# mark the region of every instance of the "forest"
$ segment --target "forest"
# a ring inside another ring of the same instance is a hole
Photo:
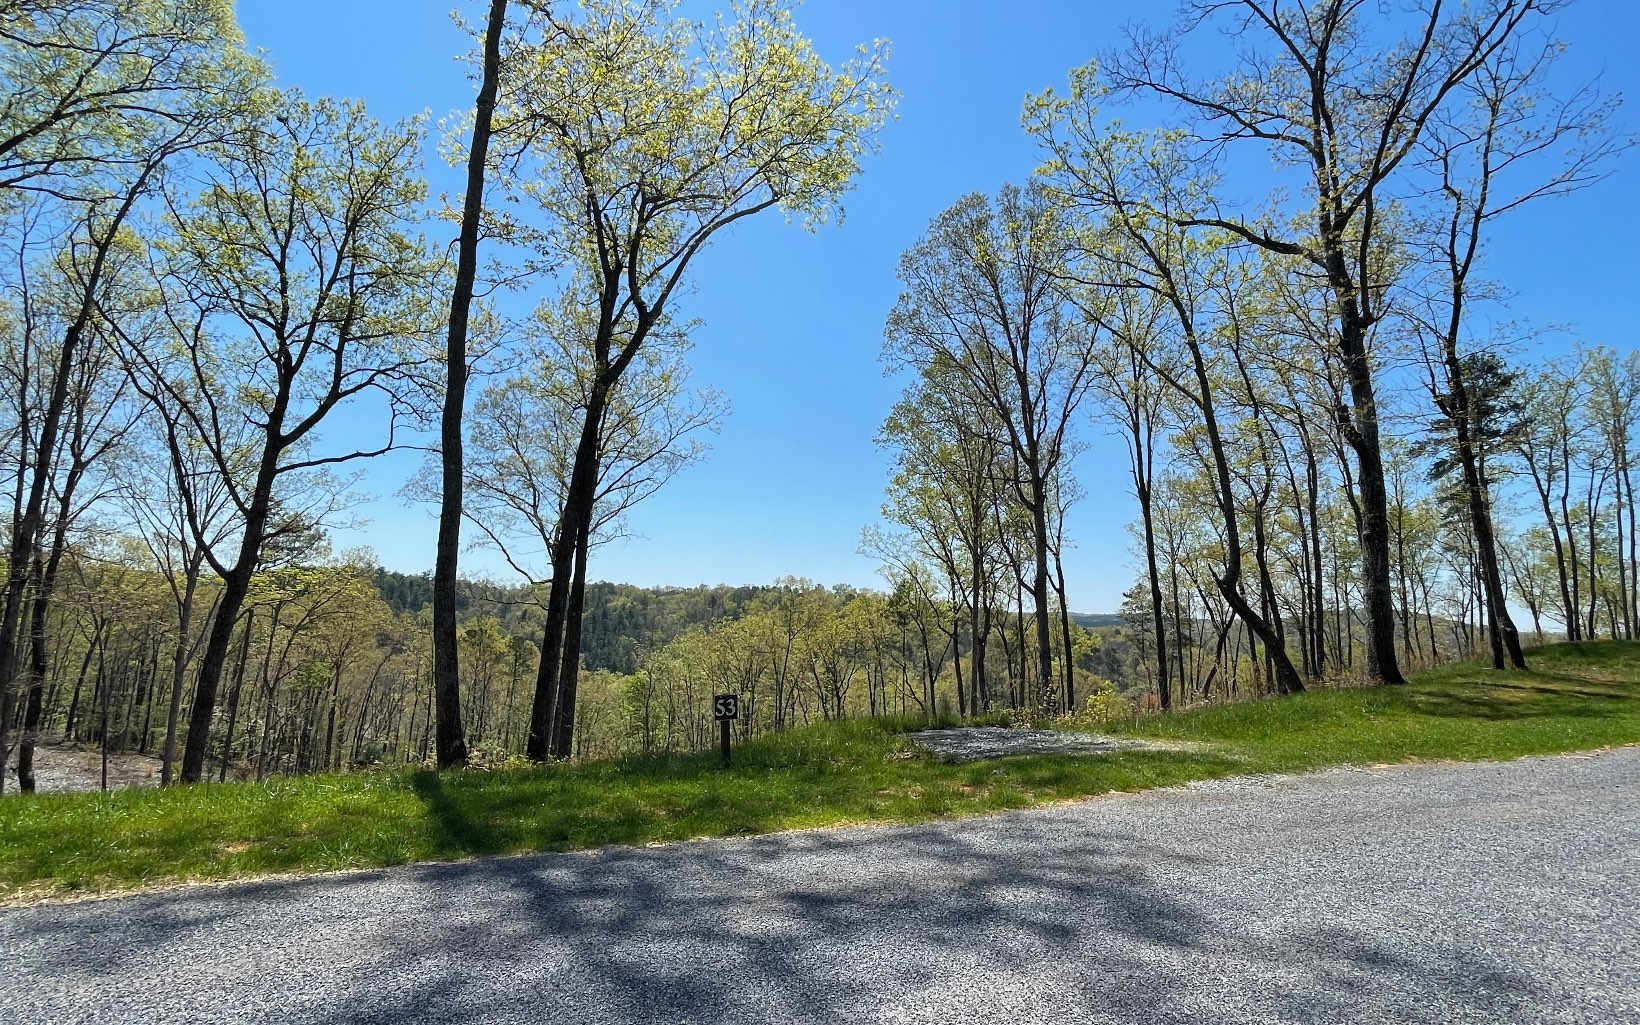
[[[648,589],[597,580],[592,565],[638,504],[703,460],[731,397],[692,383],[683,293],[721,286],[693,274],[700,254],[751,217],[833,232],[897,105],[886,41],[828,63],[799,29],[794,0],[743,0],[715,21],[691,21],[670,0],[490,0],[469,6],[474,105],[439,122],[380,123],[359,102],[282,88],[241,36],[230,0],[0,0],[0,475],[6,487],[0,650],[0,785],[34,790],[37,747],[69,743],[159,756],[166,785],[425,764],[443,768],[702,749],[716,743],[710,696],[741,695],[740,737],[848,717],[1113,718],[1343,686],[1397,686],[1418,669],[1475,658],[1506,674],[1546,640],[1634,639],[1640,627],[1640,514],[1631,471],[1640,437],[1640,353],[1620,339],[1571,339],[1554,358],[1532,358],[1529,342],[1551,328],[1510,318],[1511,282],[1493,277],[1489,241],[1517,213],[1603,182],[1633,142],[1597,81],[1566,87],[1551,2],[1200,4],[1172,24],[1128,31],[1022,104],[1021,125],[1040,157],[1011,184],[955,199],[899,257],[899,300],[883,313],[881,367],[906,386],[875,439],[892,461],[879,522],[861,525],[860,550],[882,564],[881,589],[784,579],[741,586]],[[428,454],[403,496],[439,516],[428,573],[334,546],[373,459],[409,448]],[[1132,523],[1109,565],[1132,578],[1120,610],[1072,610],[1063,555],[1081,543],[1066,519],[1090,491],[1125,493]],[[1077,481],[1077,456],[1094,445],[1126,453],[1125,481]],[[465,192],[440,202],[420,167],[429,146],[464,175]],[[1239,48],[1214,67],[1181,58],[1201,35],[1224,32]],[[474,545],[498,553],[514,574],[503,582],[462,574]]]

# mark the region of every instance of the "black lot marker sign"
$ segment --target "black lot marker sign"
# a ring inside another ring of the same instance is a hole
[[[729,767],[731,759],[731,722],[738,718],[738,694],[715,694],[713,701],[714,718],[719,722],[722,763],[724,767]]]

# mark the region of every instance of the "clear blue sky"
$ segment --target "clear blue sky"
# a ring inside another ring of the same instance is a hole
[[[964,194],[1027,178],[1039,155],[1018,126],[1023,96],[1064,82],[1066,72],[1114,40],[1119,26],[1132,18],[1166,16],[1172,3],[1116,0],[998,3],[993,0],[808,0],[797,21],[824,56],[840,61],[860,42],[879,37],[893,40],[890,79],[902,94],[898,115],[850,196],[845,223],[811,235],[772,214],[723,236],[698,262],[686,313],[704,319],[693,356],[697,379],[730,395],[734,408],[708,459],[635,511],[631,540],[615,542],[594,554],[590,577],[638,584],[765,583],[789,574],[831,583],[877,586],[876,564],[856,553],[861,526],[877,521],[888,464],[871,439],[905,382],[884,377],[878,361],[883,322],[898,293],[895,262],[937,213]],[[436,118],[471,104],[472,89],[457,58],[469,45],[449,19],[450,0],[238,0],[239,18],[251,46],[266,50],[281,82],[311,94],[360,98],[383,121],[428,111]],[[1627,350],[1634,345],[1633,312],[1640,297],[1638,155],[1630,153],[1599,188],[1527,210],[1496,238],[1492,272],[1517,292],[1508,315],[1572,328],[1535,344],[1554,352],[1577,337]],[[1114,611],[1135,575],[1124,525],[1135,516],[1121,444],[1090,422],[1084,435],[1093,445],[1076,470],[1089,496],[1070,516],[1067,576],[1073,610]],[[1640,103],[1640,82],[1631,47],[1640,34],[1640,4],[1633,0],[1584,0],[1559,18],[1570,78],[1602,76],[1603,86]],[[433,565],[434,513],[394,497],[420,457],[406,454],[376,461],[364,486],[380,497],[360,510],[370,525],[338,534],[338,547],[367,543],[387,568],[416,573]],[[478,552],[463,555],[463,573],[509,578],[500,559]],[[427,173],[435,191],[460,189],[459,177],[429,152]],[[689,3],[687,12],[703,16],[722,4]],[[476,21],[480,4],[465,0],[460,7]],[[1640,125],[1638,107],[1623,114],[1627,125]]]

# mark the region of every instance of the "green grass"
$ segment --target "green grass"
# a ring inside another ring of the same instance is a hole
[[[1597,642],[1556,645],[1528,652],[1529,672],[1500,674],[1475,663],[1454,664],[1419,674],[1409,686],[1318,690],[1295,699],[1255,702],[1201,709],[1181,715],[1145,718],[1116,732],[1212,743],[1245,756],[1257,772],[1292,772],[1345,763],[1381,763],[1423,760],[1495,760],[1640,742],[1640,642]]]
[[[1407,687],[1319,691],[1293,699],[1223,706],[1140,720],[1118,730],[1132,735],[1197,742],[1187,750],[1126,752],[1102,757],[1023,757],[958,765],[920,754],[899,735],[910,724],[860,720],[797,730],[738,747],[733,770],[721,771],[710,754],[496,771],[374,773],[110,794],[16,796],[0,800],[0,899],[15,901],[199,880],[391,865],[405,862],[620,844],[640,844],[850,823],[928,820],[1242,773],[1298,771],[1336,764],[1445,759],[1497,759],[1640,742],[1640,643],[1603,642],[1552,647],[1532,654],[1532,672],[1503,674],[1464,664],[1423,674]]]

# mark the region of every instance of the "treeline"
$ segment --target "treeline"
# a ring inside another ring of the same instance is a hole
[[[425,626],[413,616],[393,613],[370,585],[368,571],[346,564],[324,568],[286,567],[257,574],[233,637],[222,728],[210,765],[212,778],[265,778],[268,774],[316,771],[374,762],[391,753],[417,749],[427,729]],[[182,633],[175,594],[167,578],[135,560],[85,559],[76,553],[65,560],[69,566],[51,635],[56,639],[36,730],[43,736],[101,745],[105,752],[160,753],[175,721],[170,710],[187,706],[187,679],[174,673],[177,647],[184,651],[184,665],[195,659],[206,638],[199,620]],[[220,601],[221,587],[205,584],[198,595],[208,608]]]
[[[788,580],[770,586],[665,590],[604,585],[590,625],[609,613],[610,636],[628,640],[643,623],[672,636],[633,655],[630,671],[586,662],[578,703],[575,756],[662,752],[706,747],[716,738],[708,698],[727,689],[743,695],[742,736],[809,722],[858,715],[935,715],[955,712],[961,668],[935,623],[921,622],[909,597]],[[423,580],[345,559],[327,566],[285,566],[257,573],[235,632],[219,736],[213,745],[209,776],[221,780],[425,762],[434,754],[429,609],[395,609],[378,583]],[[54,642],[36,730],[42,739],[100,745],[106,753],[162,753],[169,708],[188,706],[188,680],[173,673],[174,646],[179,639],[192,662],[205,641],[205,622],[197,618],[183,634],[170,580],[154,570],[134,539],[126,539],[123,561],[116,550],[95,559],[70,551],[49,636]],[[530,686],[538,669],[538,603],[530,620],[508,627],[494,606],[475,596],[458,632],[465,725],[476,759],[491,764],[524,755],[530,710]],[[1016,644],[998,664],[1002,706],[1026,703]],[[1080,677],[1086,687],[1099,687],[1099,640],[1073,626]],[[209,609],[220,601],[220,585],[203,582],[196,598]]]
[[[690,628],[704,628],[721,620],[737,618],[770,587],[757,585],[647,588],[601,581],[586,585],[581,659],[587,669],[629,674],[637,670],[642,655],[662,647]],[[543,624],[539,593],[535,589],[464,580],[458,593],[457,607],[462,620],[480,614],[494,618],[505,633],[537,637]],[[414,575],[375,568],[372,581],[393,612],[418,614],[431,607],[431,574]]]
[[[886,324],[884,362],[915,378],[880,433],[896,460],[883,529],[865,535],[897,584],[940,610],[953,645],[971,653],[978,708],[987,708],[988,653],[1000,613],[1033,621],[1033,701],[1049,713],[1078,705],[1074,674],[1052,655],[1054,634],[1067,629],[1063,554],[1070,543],[1112,548],[1114,539],[1067,537],[1066,512],[1084,497],[1073,458],[1094,439],[1126,449],[1138,578],[1123,606],[1159,706],[1248,694],[1290,694],[1326,682],[1403,683],[1407,669],[1483,654],[1496,669],[1526,665],[1511,607],[1529,609],[1535,634],[1563,626],[1570,636],[1633,636],[1636,506],[1630,489],[1637,359],[1593,346],[1546,366],[1512,364],[1513,328],[1498,321],[1506,284],[1483,279],[1484,256],[1500,222],[1524,205],[1591,185],[1629,141],[1612,124],[1617,100],[1549,85],[1563,49],[1533,3],[1504,0],[1452,9],[1418,3],[1395,13],[1339,2],[1293,8],[1253,1],[1202,8],[1169,28],[1141,31],[1071,75],[1069,89],[1028,98],[1023,120],[1043,159],[1027,184],[965,197],[938,216],[900,262],[901,296]],[[1238,69],[1219,77],[1177,57],[1198,36],[1218,29],[1238,39]],[[1169,108],[1171,124],[1138,130],[1100,109],[1138,98]],[[1246,201],[1245,160],[1273,161],[1278,184]]]
[[[1621,354],[1601,346],[1512,378],[1498,405],[1503,427],[1498,436],[1520,496],[1522,534],[1500,546],[1499,555],[1515,599],[1530,612],[1534,630],[1542,637],[1544,619],[1561,625],[1569,639],[1633,638],[1640,629],[1640,512],[1633,488],[1633,469],[1640,426],[1640,352]]]

